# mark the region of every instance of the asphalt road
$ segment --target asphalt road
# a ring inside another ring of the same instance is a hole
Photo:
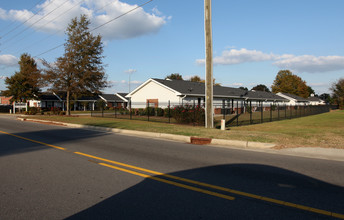
[[[344,218],[344,162],[288,156],[243,150],[201,146],[162,140],[140,138],[109,133],[69,128],[14,120],[0,116],[0,220],[13,219],[321,219]]]

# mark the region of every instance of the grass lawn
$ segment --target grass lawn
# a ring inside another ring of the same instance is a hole
[[[92,117],[88,116],[71,117],[59,116],[34,116],[35,118],[88,125],[110,127],[124,129],[156,132],[192,136],[206,137],[222,139],[239,140],[276,143],[279,148],[288,147],[293,147],[308,146],[317,147],[344,148],[344,110],[338,110],[327,113],[288,120],[276,121],[262,124],[258,124],[238,127],[231,127],[230,130],[222,131],[218,129],[207,129],[203,127],[197,127],[185,125],[181,125],[134,120]]]

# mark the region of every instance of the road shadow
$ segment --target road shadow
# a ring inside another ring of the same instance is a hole
[[[224,192],[194,185],[193,186],[236,197],[233,201],[189,190],[146,178],[142,182],[74,215],[67,218],[68,220],[81,219],[193,219],[333,219],[328,216],[272,203],[244,196]],[[213,166],[170,173],[172,175],[199,181],[253,194],[320,209],[343,214],[344,210],[344,188],[321,181],[292,171],[276,167],[257,164],[230,164]],[[166,178],[162,176],[155,176],[161,178]]]
[[[50,147],[40,143],[34,142],[32,141],[36,141],[60,147],[64,147],[63,144],[77,142],[97,137],[108,135],[109,133],[98,131],[93,131],[84,129],[62,128],[55,129],[51,129],[51,127],[46,127],[50,129],[43,130],[39,130],[30,132],[25,132],[11,133],[14,135],[11,135],[0,133],[0,157],[13,154],[17,154],[40,150],[54,149]],[[26,138],[31,140],[26,140],[22,138]]]

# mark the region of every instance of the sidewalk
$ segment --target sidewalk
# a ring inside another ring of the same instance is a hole
[[[303,157],[312,158],[333,160],[342,161],[344,162],[344,149],[323,148],[317,147],[304,147],[294,148],[272,149],[276,144],[244,141],[231,140],[217,139],[212,139],[211,144],[206,145],[212,147],[220,147],[224,148],[237,149],[250,150],[268,153]],[[25,119],[25,121],[29,121],[41,123],[47,123],[58,126],[64,126],[72,128],[78,128],[91,130],[95,131],[110,132],[122,135],[126,135],[147,138],[154,138],[175,141],[187,143],[191,143],[191,137],[187,136],[170,134],[139,131],[104,127],[92,126],[86,125],[74,124],[59,122],[54,122],[46,120],[32,119]],[[23,118],[17,117],[18,120],[24,120]]]

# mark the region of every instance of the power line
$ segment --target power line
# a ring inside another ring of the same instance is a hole
[[[77,6],[78,6],[83,2],[86,0],[82,0],[80,1],[72,7],[62,13],[53,19],[49,21],[43,25],[42,25],[38,28],[36,30],[40,30],[41,29],[45,26],[54,21],[58,18],[65,14]],[[31,47],[32,46],[42,42],[42,39],[24,48],[19,50],[19,51],[16,51],[16,53],[20,51],[21,50],[24,50]],[[45,38],[43,38],[43,41],[50,38],[52,36],[56,34],[62,30],[58,30],[56,31]],[[26,35],[22,38],[17,41],[17,42],[22,40],[29,36],[35,32],[35,30],[34,29],[32,32]],[[4,51],[6,49],[10,46],[6,46],[8,47],[3,48]],[[13,44],[12,42],[11,46]]]
[[[13,21],[5,27],[4,27],[2,31],[0,31],[1,32],[2,32],[12,25],[16,22],[18,21],[15,20]],[[41,0],[37,2],[33,7],[28,10],[29,11],[30,11],[34,8],[40,3],[45,0]]]
[[[18,28],[23,25],[30,20],[41,11],[51,4],[54,0],[52,0],[49,4],[42,8],[38,11],[35,13],[29,18],[25,21],[21,23],[6,33],[0,37],[1,38],[5,37],[6,36],[10,33],[17,29]],[[42,1],[44,1],[42,0],[40,1],[38,2],[40,3]],[[38,5],[37,3],[36,7]]]
[[[116,17],[116,18],[110,20],[110,21],[103,23],[105,24],[100,25],[92,30],[90,31],[93,31],[103,26],[104,26],[109,23],[122,17],[132,12],[133,11],[138,9],[139,8],[140,8],[153,1],[154,0],[150,0],[130,10],[123,14],[120,14],[122,15]]]
[[[10,39],[4,42],[5,43],[12,41],[14,39],[21,34],[34,25],[40,21],[44,18],[46,17],[59,8],[67,2],[70,0],[67,0],[65,1],[60,5],[45,15],[32,24],[27,27],[23,30]]]
[[[91,30],[91,32],[110,23],[136,10],[139,8],[141,8],[147,4],[153,1],[154,0],[150,0],[146,2],[120,15],[114,18],[109,21],[102,24]],[[37,58],[42,55],[52,51],[64,45],[64,44],[65,43],[61,44],[42,53],[35,56],[33,57],[36,58]]]
[[[52,22],[77,6],[81,4],[80,3],[85,1],[86,0],[81,0],[81,1],[77,3],[77,4],[70,8],[66,11],[61,14],[48,22],[46,24],[42,25],[38,28],[36,30],[42,29],[45,26]],[[38,40],[38,41],[34,43],[29,46],[28,46],[23,49],[19,49],[19,50],[14,53],[16,53],[21,52],[19,51],[24,50],[33,46],[37,44],[42,42],[42,40]],[[116,1],[113,1],[95,10],[95,12],[97,12],[111,4],[112,4]],[[43,41],[47,40],[48,39],[59,32],[61,31],[59,30],[57,30],[57,31],[44,38],[43,37]],[[16,43],[24,39],[35,32],[35,30],[34,30],[29,34],[25,35],[24,37],[19,39]],[[2,49],[5,50],[10,47],[10,45],[12,45],[15,43],[11,43],[11,44],[6,47]],[[42,1],[44,0],[40,0]]]

